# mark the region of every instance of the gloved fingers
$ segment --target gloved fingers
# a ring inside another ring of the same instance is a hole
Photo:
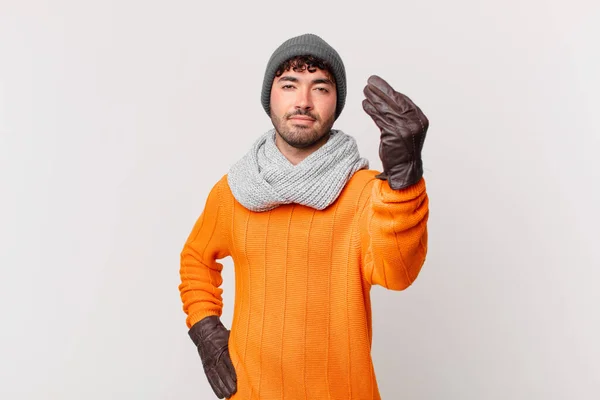
[[[364,90],[365,96],[374,102],[377,101],[381,103],[382,111],[388,113],[392,113],[401,115],[414,106],[408,97],[396,91],[383,79],[377,76],[371,76]]]
[[[427,119],[419,107],[407,96],[395,90],[383,79],[373,74],[368,80],[368,83],[364,91],[370,100],[377,98],[380,103],[387,108],[385,112],[397,113],[402,117],[420,119],[424,124]]]
[[[362,105],[365,112],[372,118],[375,123],[380,129],[391,133],[394,127],[380,112],[373,104],[369,99],[365,99],[362,101]]]
[[[387,97],[393,100],[396,92],[387,81],[377,75],[371,75],[367,81],[367,86],[370,86],[376,88],[381,92],[383,96]]]
[[[236,391],[237,387],[236,381],[234,380],[230,370],[229,370],[225,364],[220,364],[217,366],[217,370],[223,384],[223,394],[227,397],[231,396]]]
[[[364,99],[362,103],[366,113],[369,114],[381,131],[381,140],[385,143],[386,147],[391,146],[397,149],[406,149],[407,147],[406,141],[408,140],[412,141],[412,137],[409,129],[407,128],[406,123],[397,117],[389,114],[385,118],[372,104],[368,99]],[[382,157],[381,150],[380,148],[380,157]]]
[[[415,104],[409,97],[399,92],[395,92],[395,98],[397,104],[403,104],[402,108],[403,110],[401,116],[408,120],[413,122],[419,126],[418,131],[425,131],[428,129],[429,123],[428,119],[422,111],[420,107]]]
[[[388,102],[392,100],[382,98],[382,92],[379,92],[377,88],[372,88],[368,87],[365,91],[370,94],[368,100],[373,104],[376,110],[393,126],[400,128],[406,128],[402,135],[408,137],[421,132],[425,132],[428,128],[429,122],[418,106],[417,106],[405,96],[398,93],[398,95],[406,99],[394,102],[392,107]],[[394,104],[404,104],[401,108]],[[375,101],[371,101],[372,97]]]
[[[388,97],[379,89],[373,86],[374,85],[367,84],[363,90],[364,95],[378,111],[383,114],[394,113],[401,114],[402,110],[398,108],[398,106],[394,104],[394,100]]]
[[[362,105],[365,112],[374,119],[378,117],[380,117],[378,112],[374,105],[367,99],[362,100]]]
[[[416,129],[413,129],[413,132],[425,132],[429,126],[429,122],[427,118],[420,108],[406,96],[402,94],[398,93],[398,96],[402,96],[404,100],[408,105],[400,116],[403,120],[416,124]]]
[[[216,396],[221,399],[225,397],[223,390],[225,386],[216,370],[212,368],[206,371],[206,375],[211,386]]]
[[[379,96],[382,100],[391,105],[395,105],[399,106],[402,104],[396,104],[399,100],[403,100],[397,98],[399,93],[392,88],[384,79],[376,75],[373,75],[368,78],[366,87],[371,90],[373,94]]]
[[[396,127],[395,133],[396,132],[400,133],[395,137],[399,136],[402,140],[402,142],[411,156],[420,152],[423,145],[424,138],[427,127],[416,118],[404,119],[394,115],[388,116],[390,123]],[[394,143],[397,143],[397,146],[400,146],[400,141],[395,139]],[[388,141],[391,145],[392,142],[389,138]]]
[[[235,369],[231,360],[229,352],[228,351],[224,354],[223,361],[223,362],[235,382],[237,382],[237,375]]]

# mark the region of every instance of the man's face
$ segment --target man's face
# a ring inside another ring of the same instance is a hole
[[[272,123],[283,140],[293,147],[300,148],[308,148],[329,133],[335,119],[335,115],[337,96],[335,86],[326,71],[318,69],[314,72],[310,72],[306,69],[301,72],[296,72],[291,69],[274,79],[271,90],[270,105]]]

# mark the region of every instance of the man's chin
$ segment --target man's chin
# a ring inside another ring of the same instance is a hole
[[[291,135],[285,135],[284,140],[291,146],[298,149],[303,149],[311,147],[315,145],[322,140],[325,135],[312,135],[307,139],[308,131],[304,133],[296,131]]]
[[[311,146],[316,142],[314,141],[309,141],[309,142],[297,140],[288,139],[290,140],[286,140],[287,144],[293,147],[299,149],[303,149]]]

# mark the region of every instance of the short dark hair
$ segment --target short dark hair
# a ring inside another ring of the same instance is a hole
[[[286,71],[291,69],[296,72],[302,72],[306,70],[312,73],[319,69],[326,71],[333,83],[336,84],[335,77],[331,65],[326,61],[320,58],[310,55],[299,56],[293,57],[287,60],[280,65],[275,74],[276,78],[280,76]]]

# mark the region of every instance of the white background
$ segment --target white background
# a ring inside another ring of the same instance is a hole
[[[600,393],[600,256],[599,251],[600,111],[600,6],[597,1],[482,1],[340,2],[204,3],[199,1],[0,1],[0,399],[216,399],[203,374],[201,362],[189,338],[177,288],[180,250],[203,206],[209,189],[271,124],[259,103],[263,72],[271,52],[288,37],[308,32],[317,33],[337,49],[345,61],[348,77],[347,106],[335,126],[354,136],[373,169],[382,167],[378,158],[379,131],[361,108],[362,89],[369,75],[378,74],[414,100],[431,120],[423,155],[430,202],[430,251],[420,277],[407,292],[373,289],[374,334],[373,357],[383,399],[394,399],[599,399]],[[223,322],[229,327],[233,309],[233,264],[225,258]]]

